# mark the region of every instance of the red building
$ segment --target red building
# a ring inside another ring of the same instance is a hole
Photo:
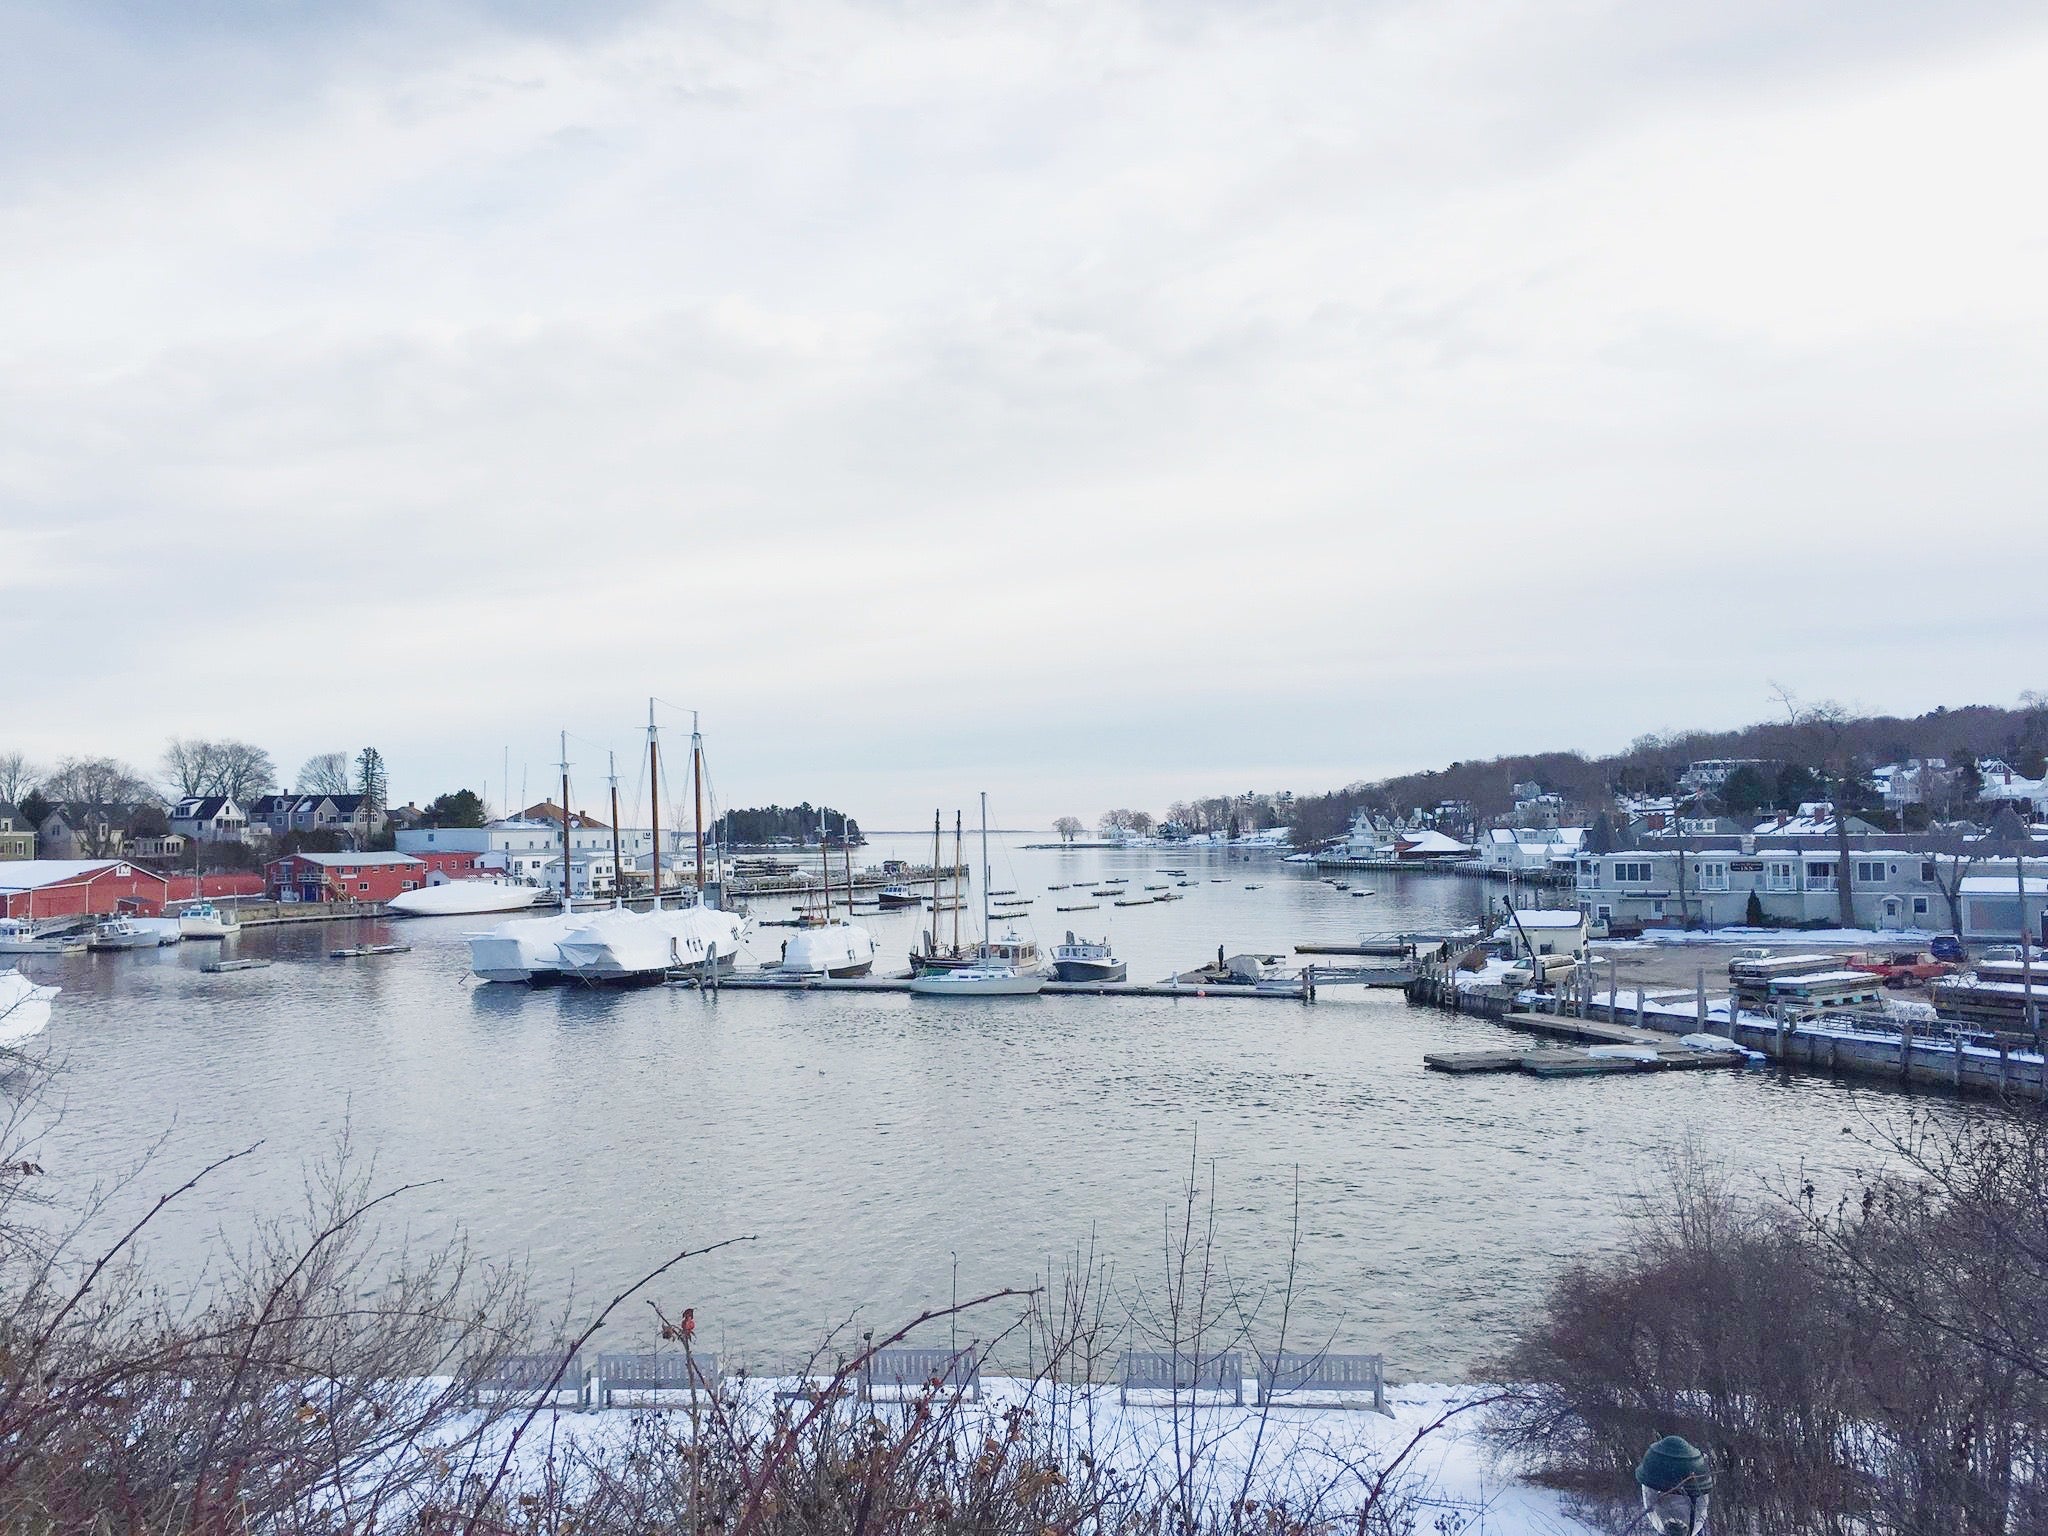
[[[320,902],[332,901],[383,902],[426,883],[427,865],[410,854],[391,852],[363,852],[359,853],[299,853],[275,860],[266,865],[266,876],[271,896],[281,901]]]
[[[166,896],[167,878],[140,866],[122,860],[31,860],[0,862],[0,915],[28,920],[62,916],[109,915],[121,910],[150,916],[161,912]]]
[[[480,853],[439,850],[418,850],[413,855],[425,866],[421,883],[433,883],[436,876],[442,881],[454,881],[476,879],[499,871],[480,867],[480,860],[486,856]]]

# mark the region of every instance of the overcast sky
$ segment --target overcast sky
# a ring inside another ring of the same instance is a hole
[[[649,693],[702,711],[723,800],[831,799],[876,824],[913,825],[987,787],[1010,824],[1242,788],[1304,788],[1515,749],[1611,748],[1648,729],[1761,718],[1771,683],[1888,711],[2011,698],[2041,684],[2048,353],[2048,13],[2018,4],[1288,3],[885,4],[555,5],[67,4],[0,12],[0,746],[155,760],[170,734],[235,734],[266,744],[288,774],[313,751],[378,744],[400,799],[499,781],[506,747],[538,796],[561,727],[594,794],[605,741],[633,751]]]

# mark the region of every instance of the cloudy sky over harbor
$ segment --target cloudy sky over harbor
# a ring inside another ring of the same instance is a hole
[[[649,693],[702,710],[724,799],[827,797],[878,824],[908,825],[987,786],[1008,823],[1243,788],[1308,788],[1507,750],[1616,747],[1645,729],[1760,718],[1771,683],[1888,711],[2011,698],[2042,683],[2037,584],[2048,474],[2048,221],[2037,157],[2048,136],[2048,14],[2028,5],[1823,4],[790,4],[401,6],[12,4],[0,19],[0,749],[115,753],[149,766],[174,732],[258,739],[286,770],[326,747],[380,746],[401,799],[498,778],[505,747],[540,792],[558,726],[629,750]]]

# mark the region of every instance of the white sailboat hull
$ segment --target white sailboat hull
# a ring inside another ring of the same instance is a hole
[[[37,985],[17,970],[0,971],[0,1048],[17,1046],[39,1034],[46,1028],[50,1018],[52,1001],[60,991],[58,987]]]
[[[826,927],[802,931],[790,938],[776,969],[782,974],[844,978],[864,976],[871,970],[879,947],[869,930],[859,925],[841,922]]]
[[[1042,989],[1046,980],[1041,974],[1020,972],[1012,968],[987,969],[971,968],[926,974],[911,979],[906,984],[908,990],[915,995],[946,997],[996,997],[1037,995]]]
[[[537,887],[494,880],[459,880],[402,893],[386,902],[386,909],[396,915],[415,916],[469,915],[530,909],[543,894]]]

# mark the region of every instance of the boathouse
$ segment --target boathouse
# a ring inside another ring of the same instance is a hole
[[[0,862],[0,915],[25,919],[109,915],[122,910],[153,914],[161,911],[167,892],[167,877],[124,860],[50,860],[46,859]]]
[[[427,866],[410,854],[391,852],[296,853],[270,862],[265,870],[268,887],[274,899],[286,902],[352,901],[366,903],[380,903],[427,883]]]

